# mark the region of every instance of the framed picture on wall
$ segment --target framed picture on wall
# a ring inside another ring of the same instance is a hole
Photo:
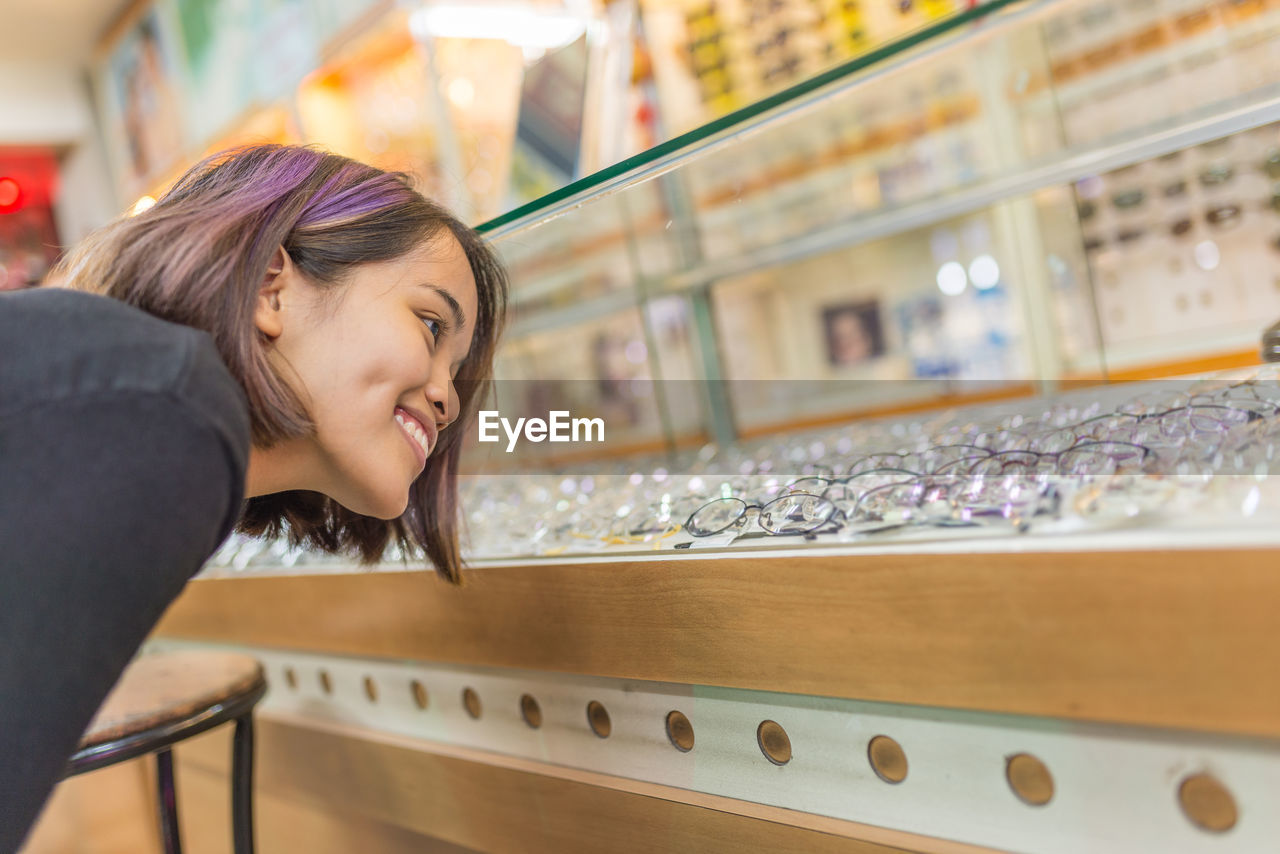
[[[115,167],[122,200],[131,200],[146,189],[162,172],[174,166],[184,153],[182,101],[178,53],[171,23],[163,12],[168,8],[148,4],[129,16],[113,41],[106,47],[97,69],[97,86],[104,119],[104,133]]]
[[[846,367],[864,362],[882,355],[885,351],[884,334],[881,322],[879,301],[873,299],[828,306],[822,309],[822,319],[828,364],[834,367]]]

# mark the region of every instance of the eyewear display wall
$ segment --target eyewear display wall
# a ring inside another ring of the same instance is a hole
[[[635,425],[634,440],[678,448],[710,437],[721,443],[903,407],[1049,390],[1076,381],[1249,361],[1263,327],[1280,315],[1280,292],[1268,271],[1280,257],[1273,162],[1280,140],[1280,3],[1183,0],[996,2],[956,16],[483,226],[511,266],[515,316],[497,376],[607,381],[612,374],[593,330],[608,323],[616,351],[646,360],[628,371],[631,390],[651,403],[657,426]],[[499,470],[510,460],[476,459],[477,470]],[[534,457],[542,466],[557,461],[544,447]],[[661,404],[677,388],[686,400]]]

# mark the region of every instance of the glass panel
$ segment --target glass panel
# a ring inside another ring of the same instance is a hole
[[[1104,369],[1103,353],[1092,289],[1092,279],[1077,217],[1076,197],[1070,184],[1043,188],[1034,194],[1033,201],[1040,239],[1039,264],[1047,279],[1046,308],[1050,317],[1050,328],[1060,361],[1059,370],[1065,375],[1099,375]]]
[[[795,121],[773,124],[738,145],[734,155],[696,159],[683,170],[697,211],[702,255],[706,261],[737,259],[762,247],[776,247],[803,236],[830,233],[837,226],[968,184],[999,167],[999,149],[992,142],[979,91],[977,54],[984,48],[975,44],[900,70],[873,86],[854,88],[831,98]],[[831,242],[843,243],[855,235],[832,235]]]
[[[569,215],[539,223],[538,227],[505,237],[496,244],[511,277],[514,324],[535,323],[544,328],[557,323],[553,313],[605,296],[633,293],[637,254],[644,254],[656,265],[673,268],[675,246],[662,229],[671,222],[655,182],[636,185],[626,194],[597,200],[590,205],[590,215]]]
[[[1269,264],[1266,217],[1273,191],[1264,165],[1280,106],[1280,8],[1262,3],[1135,0],[1123,3],[1079,2],[990,4],[785,93],[597,177],[590,194],[550,194],[520,220],[500,219],[483,226],[512,265],[521,325],[577,336],[576,321],[662,297],[690,295],[688,363],[696,380],[729,381],[722,391],[703,389],[701,406],[663,402],[659,410],[702,419],[700,433],[720,439],[955,394],[1031,388],[1199,353],[1242,348],[1256,335],[1248,312],[1271,312],[1270,284],[1226,272]],[[1192,230],[1173,243],[1157,234],[1176,224],[1149,221],[1154,205],[1129,199],[1130,182],[1149,198],[1176,171],[1191,185],[1184,202],[1161,202],[1159,217],[1171,217],[1181,203],[1195,208]],[[1234,259],[1211,276],[1196,251]]]
[[[776,116],[778,110],[812,97],[815,92],[824,91],[833,85],[845,85],[859,77],[868,68],[915,49],[918,45],[937,39],[973,21],[987,17],[1009,6],[1016,6],[1026,0],[990,0],[971,9],[942,17],[935,22],[784,90],[770,95],[690,131],[568,185],[537,200],[510,211],[483,224],[480,229],[490,231],[515,223],[527,224],[527,218],[539,218],[567,200],[587,192],[614,185],[621,178],[624,183],[631,183],[637,175],[668,163],[673,155],[702,147],[709,142]]]
[[[967,7],[965,0],[785,0],[650,0],[641,4],[644,37],[653,60],[653,75],[659,102],[662,129],[668,136],[686,132],[731,111],[755,102]]]
[[[698,362],[697,341],[691,305],[685,297],[660,297],[645,304],[645,316],[653,352],[651,362],[659,382],[660,395],[657,402],[663,409],[671,434],[671,443],[678,447],[706,441],[708,417],[705,390]]]
[[[1026,382],[1032,375],[1013,292],[1018,288],[1011,246],[992,210],[722,281],[712,288],[718,333],[732,390],[738,427],[749,434],[817,417],[844,414],[976,389],[973,381]]]
[[[1208,110],[1219,110],[1236,99],[1269,90],[1280,80],[1280,53],[1277,49],[1277,13],[1258,0],[1207,3],[1200,0],[1127,0],[1123,2],[1078,4],[1047,19],[1043,28],[1044,47],[1049,63],[1048,79],[1028,75],[1018,94],[1024,109],[1043,112],[1043,105],[1052,100],[1059,114],[1065,143],[1073,146],[1121,137],[1142,128],[1172,124]]]
[[[496,423],[489,430],[493,444],[471,447],[467,466],[489,472],[567,464],[585,458],[662,450],[668,435],[656,393],[649,351],[640,312],[634,307],[577,322],[570,338],[554,328],[507,337],[495,366],[494,410],[518,431],[517,419],[542,419],[550,423],[553,413],[563,411],[565,419],[601,419],[604,426],[599,442],[591,432],[573,433],[570,422],[562,433],[569,441],[561,441],[550,434],[534,439],[526,432],[517,440]]]

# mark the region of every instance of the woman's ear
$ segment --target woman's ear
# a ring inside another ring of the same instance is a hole
[[[282,298],[294,276],[294,268],[288,254],[281,245],[276,250],[269,264],[260,287],[254,317],[256,328],[270,339],[276,339],[283,331],[283,323]]]

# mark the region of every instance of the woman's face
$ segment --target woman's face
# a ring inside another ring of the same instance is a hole
[[[320,491],[354,512],[388,520],[404,513],[409,490],[437,445],[437,434],[458,416],[458,399],[452,381],[470,346],[477,312],[476,286],[467,257],[457,241],[447,233],[399,259],[362,265],[326,294],[303,278],[286,260],[284,272],[275,277],[278,325],[270,353],[274,367],[298,394],[315,423],[316,433],[280,448],[275,460],[290,470],[297,485],[288,488]]]

